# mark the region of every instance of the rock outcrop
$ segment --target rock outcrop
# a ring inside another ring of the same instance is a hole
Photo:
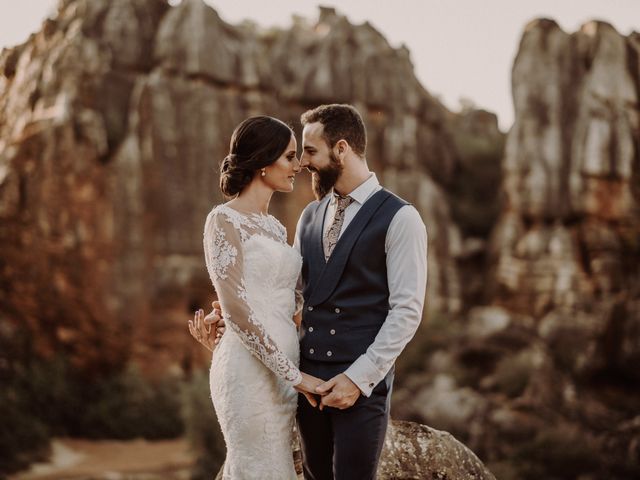
[[[421,479],[464,480],[495,480],[494,476],[471,451],[447,432],[437,430],[411,422],[401,421],[390,421],[376,477],[380,480]],[[296,463],[297,472],[301,475],[300,451],[296,450],[293,456],[298,459]],[[216,480],[222,479],[222,468],[216,476]]]
[[[623,37],[611,25],[596,21],[587,23],[575,34],[564,33],[552,20],[542,19],[527,24],[513,68],[514,124],[507,136],[502,168],[501,203],[498,220],[488,241],[485,302],[471,305],[462,318],[442,320],[414,344],[424,356],[395,399],[395,417],[411,419],[450,431],[473,449],[499,478],[633,478],[640,473],[638,417],[640,402],[638,391],[640,348],[640,82],[638,33]]]
[[[396,479],[422,479],[495,480],[494,476],[471,451],[447,432],[437,430],[411,422],[394,421],[389,424],[378,471],[378,478],[391,480]]]
[[[494,300],[514,311],[531,315],[538,321],[541,335],[548,340],[568,329],[585,336],[579,368],[616,367],[640,359],[640,344],[636,341],[640,327],[640,126],[638,57],[640,52],[635,36],[623,37],[608,24],[596,21],[585,24],[578,33],[568,35],[550,20],[539,20],[527,25],[513,69],[513,91],[516,113],[515,123],[507,138],[504,162],[504,189],[506,200],[491,246],[495,261]]]
[[[5,341],[26,327],[35,354],[47,357],[58,351],[72,356],[83,369],[114,369],[134,357],[152,372],[180,371],[196,353],[183,325],[196,307],[206,307],[213,296],[202,257],[202,224],[211,206],[223,200],[218,190],[218,161],[225,156],[233,127],[250,114],[264,113],[276,116],[299,128],[299,114],[320,102],[352,102],[362,111],[369,130],[368,161],[384,183],[417,205],[429,227],[429,288],[427,304],[431,310],[455,311],[461,308],[459,280],[454,262],[461,242],[442,188],[452,181],[457,161],[446,119],[446,111],[416,80],[406,48],[394,49],[370,24],[354,25],[333,10],[324,8],[316,22],[297,19],[289,30],[264,30],[252,25],[229,26],[202,0],[185,0],[173,8],[162,0],[63,0],[56,13],[27,42],[0,54],[0,268],[2,323]],[[294,194],[274,198],[273,210],[292,233],[299,213],[311,197],[305,173]]]

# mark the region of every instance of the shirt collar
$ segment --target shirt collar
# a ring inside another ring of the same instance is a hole
[[[368,178],[351,192],[348,195],[360,204],[364,204],[364,203],[377,188],[380,184],[377,178],[375,173],[372,172]],[[333,205],[336,202],[335,191],[332,191],[331,202]]]

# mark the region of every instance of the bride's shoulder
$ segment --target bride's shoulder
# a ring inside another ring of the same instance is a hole
[[[225,204],[219,204],[214,206],[207,215],[206,224],[210,224],[220,226],[230,224],[237,228],[242,227],[242,215]]]
[[[253,213],[249,214],[241,212],[226,204],[220,204],[213,207],[209,213],[206,222],[206,226],[222,228],[227,228],[231,226],[240,231],[244,239],[251,233],[268,233],[282,241],[286,241],[287,235],[286,229],[282,223],[275,217],[269,214]]]
[[[221,203],[221,204],[214,205],[209,214],[211,216],[221,216],[227,218],[233,218],[242,219],[246,216],[241,212],[232,207],[227,203]]]
[[[209,216],[213,216],[218,215],[225,212],[225,211],[229,209],[226,205],[227,204],[215,204],[211,209],[209,213]]]

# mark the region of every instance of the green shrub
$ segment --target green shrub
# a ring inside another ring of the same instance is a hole
[[[13,384],[18,394],[22,408],[48,428],[52,435],[64,435],[73,433],[68,429],[77,419],[82,417],[83,407],[82,390],[80,385],[72,378],[70,369],[64,358],[58,357],[49,361],[39,360],[33,361],[27,365],[16,365],[13,374]]]
[[[0,417],[3,423],[0,438],[0,473],[14,471],[27,465],[45,452],[51,436],[70,436],[88,438],[126,439],[140,437],[151,439],[179,437],[185,429],[181,413],[181,394],[183,382],[175,378],[154,383],[146,379],[133,367],[121,372],[90,378],[75,371],[62,356],[49,361],[35,360],[26,365],[6,363],[0,371],[3,386],[0,395]]]
[[[180,414],[180,395],[181,385],[179,380],[168,380],[152,383],[142,377],[136,369],[131,368],[119,375],[104,380],[90,386],[81,421],[77,426],[79,430],[72,434],[97,438],[110,438],[125,439],[139,437],[150,439],[175,438],[183,433],[183,424]]]
[[[123,372],[109,374],[103,377],[91,378],[74,371],[64,359],[60,358],[50,362],[35,362],[22,373],[17,380],[25,406],[55,434],[89,438],[101,438],[124,439],[139,437],[150,439],[175,438],[183,432],[183,425],[180,416],[180,381],[176,379],[153,382],[146,379],[132,366]]]
[[[25,409],[18,393],[12,385],[5,385],[0,396],[0,417],[2,424],[0,431],[0,479],[3,474],[15,471],[25,467],[34,461],[42,459],[48,450],[50,433],[48,428],[37,418],[32,415]]]

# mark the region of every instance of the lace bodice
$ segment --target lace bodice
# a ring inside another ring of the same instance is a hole
[[[261,298],[268,299],[270,295],[276,295],[284,289],[293,299],[295,282],[300,263],[299,254],[286,243],[286,231],[283,225],[270,215],[254,214],[245,214],[225,205],[218,205],[209,214],[206,220],[203,239],[206,265],[208,272],[221,304],[226,325],[236,334],[246,348],[278,376],[292,385],[298,384],[302,379],[299,369],[279,347],[269,334],[265,324],[266,317],[272,317],[267,310],[270,302],[262,302],[258,311],[248,297],[247,283],[261,282]],[[284,269],[280,268],[280,273],[273,268],[269,271],[255,271],[270,267],[268,262],[261,266],[260,257],[273,255],[271,248],[275,242],[278,249],[296,260],[277,263],[275,258],[268,258],[272,263],[272,267],[283,267],[278,263],[284,263]],[[247,256],[247,246],[253,242],[265,242],[270,244],[251,249],[255,252]],[[293,308],[287,312],[289,322],[292,322]],[[247,272],[252,276],[247,279]]]

